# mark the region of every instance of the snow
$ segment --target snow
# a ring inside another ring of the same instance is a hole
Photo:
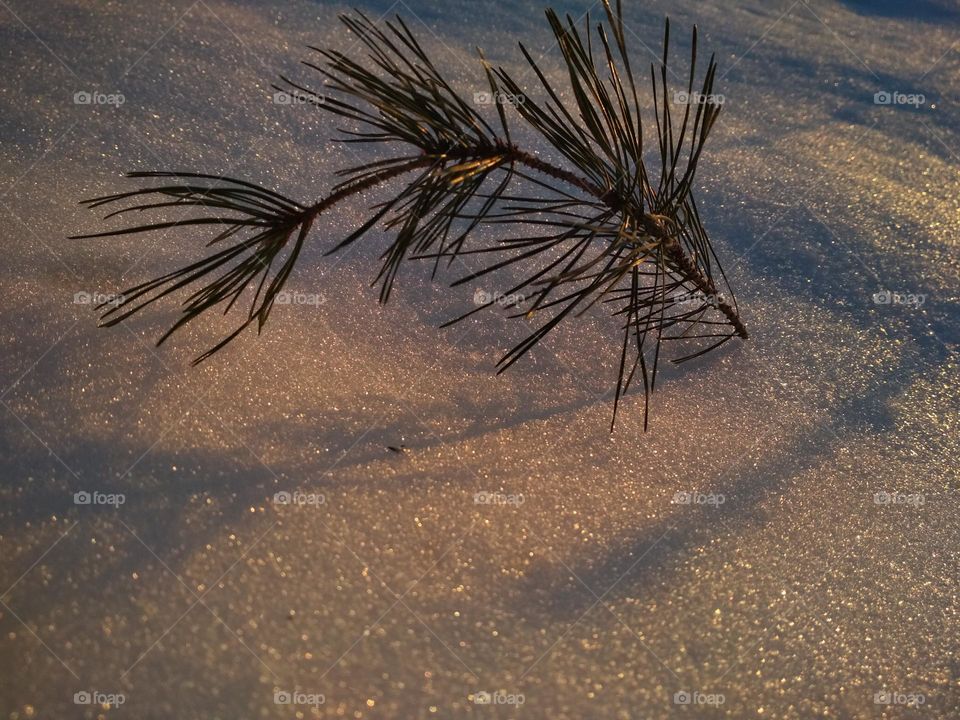
[[[906,3],[817,0],[717,3],[650,1],[626,9],[635,52],[646,61],[659,52],[663,14],[670,13],[679,60],[692,22],[718,58],[726,102],[699,175],[699,205],[744,312],[751,338],[662,375],[645,435],[640,395],[625,400],[614,435],[608,433],[619,340],[600,316],[573,321],[505,375],[494,376],[494,362],[526,326],[491,313],[441,331],[439,324],[471,307],[473,287],[452,293],[412,268],[384,308],[369,285],[376,241],[329,259],[321,253],[360,217],[361,207],[346,208],[320,224],[290,286],[323,302],[278,308],[262,337],[247,334],[212,361],[193,369],[188,361],[232,328],[236,318],[202,323],[157,351],[152,344],[176,310],[171,303],[118,328],[102,329],[75,293],[110,293],[197,255],[200,239],[185,233],[69,242],[65,235],[105,229],[77,200],[131,187],[117,175],[129,169],[186,169],[250,178],[305,201],[322,195],[333,171],[358,159],[329,141],[335,125],[314,109],[272,105],[270,85],[280,73],[308,80],[305,44],[352,46],[334,18],[345,6],[304,2],[6,2],[0,3],[0,210],[8,246],[2,269],[0,405],[0,717],[377,718],[959,717],[958,616],[958,218],[957,5],[943,0]],[[398,11],[465,89],[482,82],[473,48],[522,73],[516,41],[528,44],[556,79],[562,78],[538,3],[401,2],[358,2],[372,18]],[[77,105],[72,96],[81,91],[124,95],[121,105]],[[75,505],[78,491],[123,494],[122,505]],[[111,709],[74,704],[77,691],[123,696]],[[874,104],[876,92],[925,95],[920,106]],[[522,701],[523,705],[474,703],[482,691]],[[882,290],[915,298],[910,304],[875,304]],[[694,707],[675,703],[678,691],[719,703]],[[580,17],[589,3],[562,2],[556,8]],[[303,493],[287,506],[273,501],[283,491]],[[277,693],[297,693],[298,705],[277,704]]]

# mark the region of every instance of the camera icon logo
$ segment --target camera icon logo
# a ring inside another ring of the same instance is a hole
[[[274,695],[274,700],[275,704],[288,705],[293,703],[293,698],[292,694],[288,691],[280,690],[275,690]]]
[[[673,699],[674,704],[681,705],[689,705],[692,701],[692,697],[690,693],[682,690],[675,693]]]
[[[93,700],[91,692],[86,691],[79,691],[73,694],[73,703],[80,705],[88,705],[92,704]]]
[[[493,699],[491,693],[485,691],[481,691],[473,694],[473,700],[474,704],[481,705],[487,705],[491,704]]]
[[[878,105],[890,105],[893,99],[891,93],[886,91],[880,91],[874,94],[874,103]]]
[[[274,494],[274,503],[278,504],[282,504],[286,505],[291,504],[292,500],[292,496],[290,492],[285,491],[281,491]]]
[[[86,491],[80,491],[75,493],[74,494],[74,500],[75,504],[80,505],[87,505],[91,504],[92,500],[92,494]]]
[[[474,92],[474,103],[478,105],[489,105],[494,103],[492,92],[487,91],[483,91],[479,92]]]
[[[473,299],[475,305],[481,306],[489,304],[494,300],[491,294],[482,288],[476,288]]]
[[[73,100],[74,104],[83,105],[88,105],[92,104],[93,100],[93,94],[87,91],[79,91],[73,94]]]
[[[874,694],[874,700],[875,704],[884,705],[890,705],[892,702],[892,696],[890,692],[886,691],[882,691]]]
[[[90,293],[84,291],[80,291],[73,295],[73,300],[74,304],[81,304],[86,305],[91,304],[92,297]]]
[[[891,291],[887,290],[883,290],[872,295],[873,302],[878,305],[888,305],[892,303],[892,295]]]

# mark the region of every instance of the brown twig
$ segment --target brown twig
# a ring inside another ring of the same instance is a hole
[[[311,222],[323,212],[344,200],[408,172],[442,162],[445,159],[472,160],[502,158],[504,163],[518,163],[578,188],[602,201],[614,209],[622,208],[625,204],[615,191],[602,189],[588,180],[565,169],[555,166],[512,144],[503,143],[490,149],[464,150],[452,151],[439,156],[424,155],[398,167],[388,169],[344,187],[310,207],[304,213],[304,218]],[[706,296],[714,299],[716,308],[724,315],[741,338],[747,339],[749,334],[736,309],[720,296],[713,281],[705,276],[685,252],[676,237],[655,214],[644,213],[638,224],[651,236],[664,243],[667,255],[683,276],[691,282]]]

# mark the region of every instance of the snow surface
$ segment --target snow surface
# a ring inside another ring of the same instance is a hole
[[[946,0],[769,0],[628,2],[627,19],[637,57],[659,53],[663,14],[670,12],[680,59],[693,22],[720,61],[719,91],[728,99],[698,178],[701,211],[740,300],[752,338],[661,376],[649,433],[642,434],[642,396],[627,398],[615,434],[608,433],[618,340],[601,316],[570,322],[527,360],[495,378],[493,362],[526,328],[492,313],[442,331],[436,326],[470,307],[472,287],[452,294],[414,268],[406,271],[390,305],[381,308],[368,284],[379,244],[371,241],[341,257],[321,257],[363,210],[350,206],[319,225],[290,287],[323,297],[323,304],[279,307],[262,338],[247,335],[211,362],[191,369],[188,362],[237,320],[202,323],[159,351],[151,345],[176,311],[172,303],[104,331],[74,293],[110,293],[197,256],[201,238],[185,234],[70,242],[65,235],[105,228],[77,199],[131,187],[117,175],[128,169],[185,169],[247,177],[306,201],[322,195],[334,170],[358,158],[328,141],[334,124],[314,109],[273,105],[270,84],[281,73],[308,80],[306,43],[353,47],[334,17],[346,6],[305,2],[106,2],[1,0],[0,5],[0,211],[7,245],[1,273],[0,712],[4,718],[375,718],[960,717],[958,605],[958,202],[958,6]],[[538,2],[358,2],[371,17],[400,12],[464,89],[483,87],[473,48],[520,72],[520,39],[562,80]],[[74,492],[123,493],[121,507],[75,505]],[[124,94],[120,107],[74,104],[80,91]],[[925,95],[920,107],[874,104],[880,91]],[[76,705],[74,692],[123,694],[120,706]],[[324,504],[277,505],[281,490],[324,495]],[[882,290],[925,297],[921,306],[873,303]],[[277,692],[323,696],[323,704],[278,705]],[[475,703],[482,691],[523,697],[523,705]],[[696,491],[723,504],[677,504],[675,493]],[[515,504],[476,504],[482,490],[515,497]],[[682,690],[719,703],[686,706],[673,701]],[[588,2],[557,3],[578,18]]]

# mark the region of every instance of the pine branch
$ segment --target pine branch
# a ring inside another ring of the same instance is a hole
[[[538,82],[543,98],[537,101],[506,71],[481,60],[500,123],[497,129],[449,85],[400,17],[380,28],[361,13],[340,18],[367,49],[369,66],[334,50],[313,49],[321,60],[304,63],[324,78],[323,95],[283,77],[285,90],[349,122],[354,129],[341,129],[343,143],[396,145],[407,149],[389,158],[337,171],[340,181],[319,201],[306,205],[245,181],[190,173],[131,173],[132,178],[173,178],[176,182],[83,201],[91,209],[118,202],[134,203],[109,215],[195,207],[200,213],[179,221],[152,223],[78,237],[106,237],[179,227],[220,226],[209,244],[218,250],[202,260],[129,289],[103,313],[103,325],[114,325],[161,298],[196,283],[201,286],[186,298],[181,317],[158,342],[215,306],[229,312],[248,289],[254,293],[242,325],[194,362],[209,358],[254,323],[263,328],[312,228],[329,209],[368,190],[401,184],[361,224],[327,251],[334,254],[381,227],[393,235],[375,279],[386,302],[406,259],[432,259],[435,275],[443,259],[449,267],[460,255],[491,255],[491,264],[454,282],[453,286],[517,266],[523,277],[506,295],[524,295],[515,317],[551,316],[499,360],[498,373],[513,365],[571,314],[582,314],[600,304],[623,322],[613,417],[639,371],[647,403],[655,384],[662,340],[693,345],[683,362],[748,333],[698,213],[692,192],[696,169],[721,106],[713,94],[717,63],[710,58],[699,93],[694,93],[698,37],[694,28],[685,106],[679,123],[674,121],[667,71],[670,21],[665,24],[663,60],[650,68],[659,172],[655,182],[644,160],[644,127],[635,76],[630,66],[620,5],[603,0],[607,23],[596,25],[599,48],[594,48],[589,16],[582,31],[549,9],[546,14],[569,77],[569,108],[523,45],[519,46]],[[542,137],[570,166],[549,162],[515,142],[510,128],[517,122]],[[467,245],[480,223],[504,232],[493,244]],[[457,322],[494,303],[495,299],[450,322]],[[516,99],[508,116],[501,97]]]

